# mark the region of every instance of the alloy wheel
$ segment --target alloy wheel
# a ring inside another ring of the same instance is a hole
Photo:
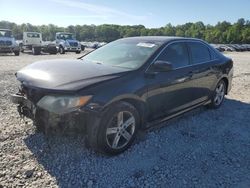
[[[223,82],[222,82],[219,84],[218,85],[215,91],[215,95],[214,102],[216,106],[219,106],[223,100],[224,99],[225,91],[225,87]]]
[[[135,118],[132,113],[131,113],[127,111],[121,111],[113,117],[110,124],[106,130],[106,140],[108,145],[113,149],[120,149],[127,145],[133,136],[135,131]]]

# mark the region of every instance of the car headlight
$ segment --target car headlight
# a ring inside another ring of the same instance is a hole
[[[53,96],[47,95],[49,96],[44,96],[37,104],[37,106],[50,112],[56,113],[57,114],[61,114],[73,111],[85,105],[92,97],[91,95],[87,96]]]

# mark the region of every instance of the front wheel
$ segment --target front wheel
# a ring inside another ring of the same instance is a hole
[[[130,147],[134,140],[138,129],[140,124],[139,116],[138,112],[134,106],[126,102],[118,102],[106,110],[103,115],[98,124],[90,124],[87,129],[87,139],[88,145],[94,149],[103,153],[113,155],[118,154],[124,151],[129,147]]]
[[[210,108],[215,108],[215,109],[220,107],[222,104],[223,103],[226,92],[226,85],[224,81],[222,79],[217,85],[215,90],[213,94],[212,101],[209,105]]]
[[[65,54],[65,51],[63,47],[61,45],[59,48],[59,53],[61,54]]]

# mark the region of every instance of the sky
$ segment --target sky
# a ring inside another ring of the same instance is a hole
[[[30,23],[34,25],[53,24],[60,26],[92,24],[96,25],[105,24],[134,25],[142,24],[149,28],[155,28],[164,26],[169,23],[175,25],[184,24],[188,22],[194,22],[201,21],[206,24],[214,25],[219,21],[223,21],[225,20],[234,23],[240,18],[242,18],[250,20],[250,0],[168,0],[88,0],[0,0],[0,21],[4,20],[14,22],[18,24],[26,23]]]

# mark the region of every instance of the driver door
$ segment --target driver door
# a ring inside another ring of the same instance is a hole
[[[173,69],[165,72],[155,72],[152,74],[150,73],[147,79],[148,90],[147,99],[147,103],[149,104],[150,114],[152,114],[149,119],[149,121],[159,118],[163,116],[170,115],[175,113],[188,107],[192,103],[193,99],[193,95],[192,82],[190,78],[190,72],[192,68],[190,66],[188,50],[185,42],[176,42],[171,44],[160,53],[156,60],[166,61],[172,64]],[[148,70],[150,72],[150,66]]]

